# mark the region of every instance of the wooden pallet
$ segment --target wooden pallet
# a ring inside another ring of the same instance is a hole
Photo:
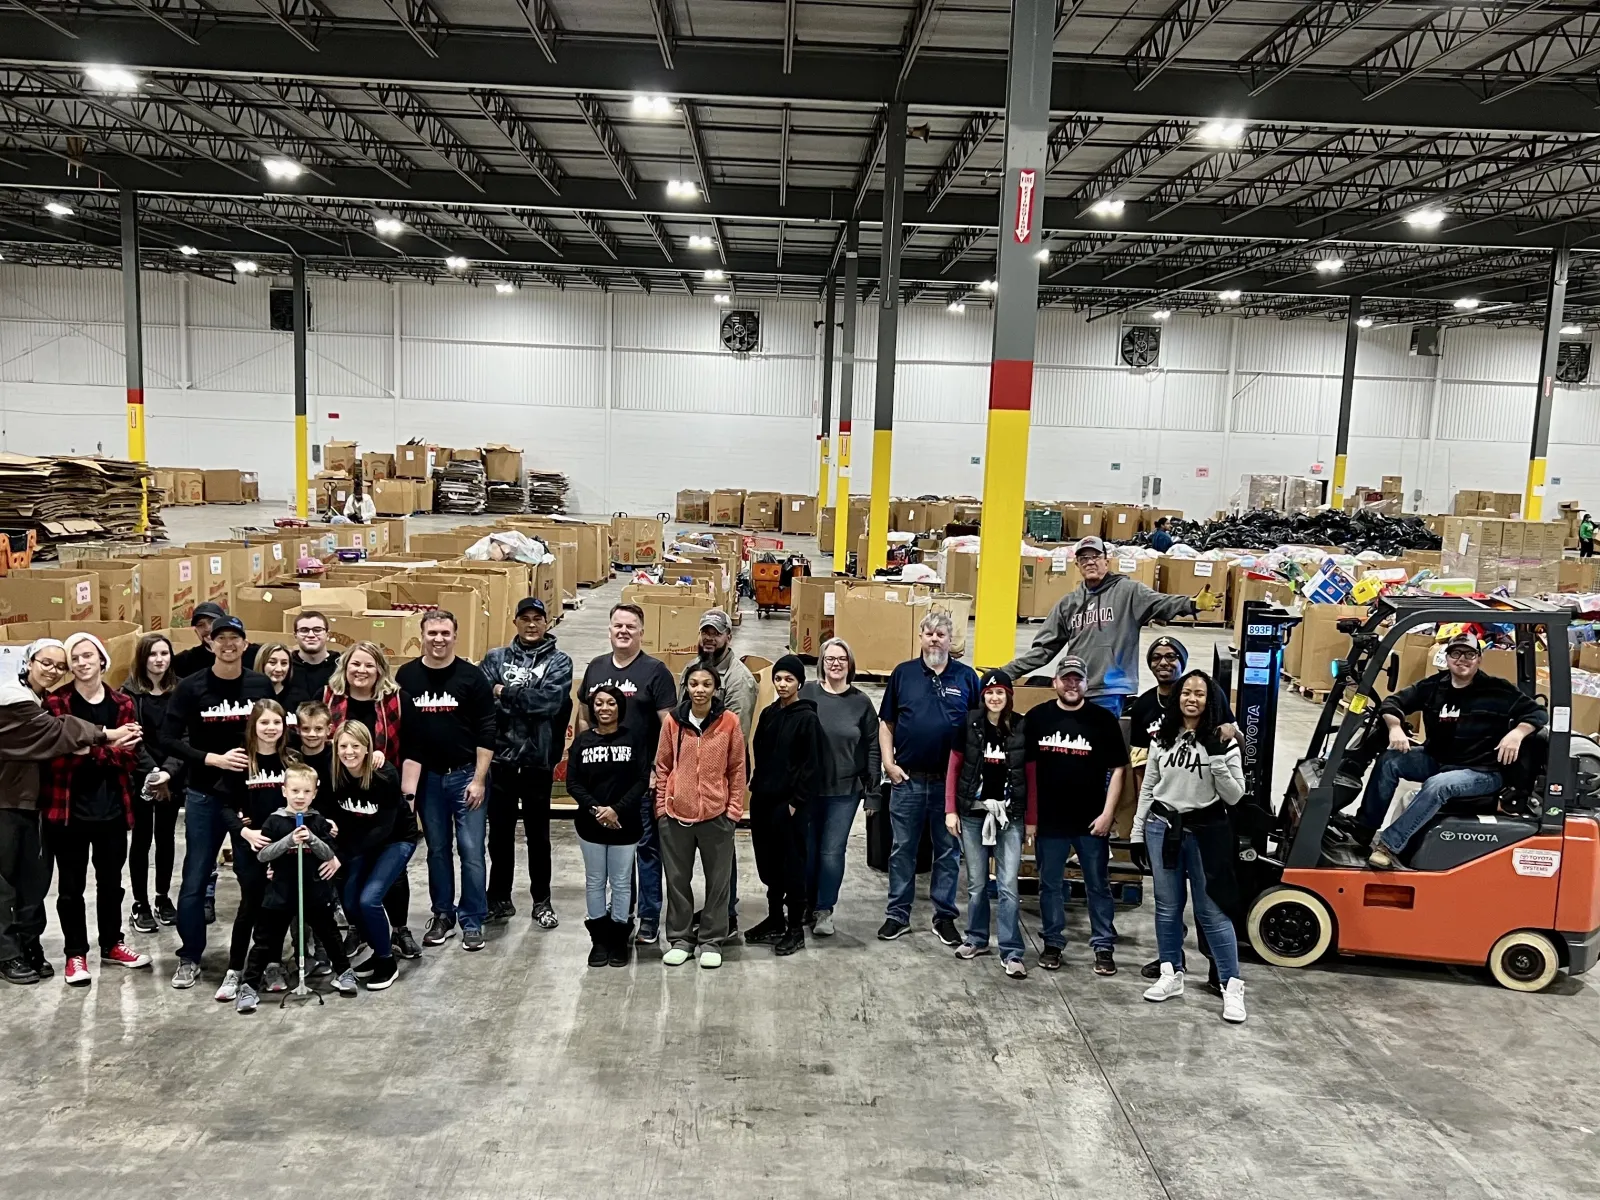
[[[1318,704],[1324,704],[1332,689],[1326,688],[1312,688],[1303,686],[1293,679],[1285,675],[1284,680],[1285,686],[1293,693]]]

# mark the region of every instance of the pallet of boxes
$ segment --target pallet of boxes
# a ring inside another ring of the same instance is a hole
[[[1503,591],[1524,598],[1558,591],[1567,526],[1565,522],[1530,522],[1494,517],[1450,517],[1445,520],[1441,553],[1441,574],[1446,579],[1470,580],[1479,592]]]
[[[936,592],[929,585],[836,578],[805,581],[801,591],[802,612],[791,612],[791,648],[795,653],[814,657],[823,637],[821,628],[807,625],[813,612],[832,619],[832,634],[850,643],[859,675],[885,677],[899,664],[920,655],[920,628],[923,618],[935,610],[949,614],[953,625],[952,656],[963,657],[968,650],[968,625],[973,609],[973,596]]]

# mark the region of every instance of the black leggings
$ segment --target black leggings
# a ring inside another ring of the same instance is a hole
[[[258,926],[267,884],[266,867],[251,855],[234,863],[240,890],[240,898],[232,929],[228,970],[244,971],[251,949],[253,936]],[[282,939],[280,934],[277,951],[281,954]]]
[[[803,928],[806,905],[806,813],[792,814],[782,800],[765,802],[753,799],[750,812],[752,844],[760,879],[766,887],[769,918],[784,919],[787,906],[787,927],[792,930]]]
[[[148,906],[150,897],[148,889],[149,857],[153,843],[155,863],[155,895],[169,897],[175,859],[175,828],[181,806],[175,801],[148,801],[137,798],[134,803],[134,821],[128,859],[134,903]]]
[[[259,992],[266,966],[281,959],[285,939],[298,918],[295,909],[262,907],[256,916],[254,943],[250,948],[243,978],[243,982]],[[351,964],[344,953],[331,905],[308,903],[305,908],[306,924],[315,937],[323,943],[336,975],[347,970]]]

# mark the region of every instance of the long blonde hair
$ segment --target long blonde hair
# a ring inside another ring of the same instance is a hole
[[[373,742],[372,733],[363,722],[348,719],[339,728],[334,738],[333,755],[333,767],[335,786],[340,786],[348,780],[355,780],[363,791],[370,787],[375,770],[373,762]],[[348,736],[363,747],[365,755],[362,770],[359,775],[352,775],[345,766],[338,753],[338,741]]]
[[[341,655],[329,681],[329,690],[336,695],[347,695],[346,666],[351,655],[359,651],[369,654],[377,666],[378,677],[374,685],[374,699],[379,700],[399,690],[386,654],[380,646],[370,641],[358,641]]]

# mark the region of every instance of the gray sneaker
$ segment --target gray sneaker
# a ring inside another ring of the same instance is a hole
[[[347,968],[334,979],[334,987],[341,995],[350,996],[357,994],[358,988],[358,982],[352,968]]]
[[[833,936],[836,932],[834,920],[833,910],[829,909],[817,910],[812,931],[816,936],[823,937]]]
[[[215,994],[214,999],[219,1002],[230,1002],[237,999],[241,984],[242,976],[241,972],[229,968],[226,973],[223,981]]]
[[[236,1013],[243,1014],[250,1014],[256,1011],[258,1003],[258,995],[255,989],[248,985],[240,983],[235,1004]]]
[[[288,988],[284,971],[281,964],[276,962],[269,962],[264,969],[262,984],[265,991],[271,993],[285,992]]]
[[[200,978],[201,974],[200,964],[181,959],[171,981],[171,986],[176,989],[188,989],[193,988]]]

